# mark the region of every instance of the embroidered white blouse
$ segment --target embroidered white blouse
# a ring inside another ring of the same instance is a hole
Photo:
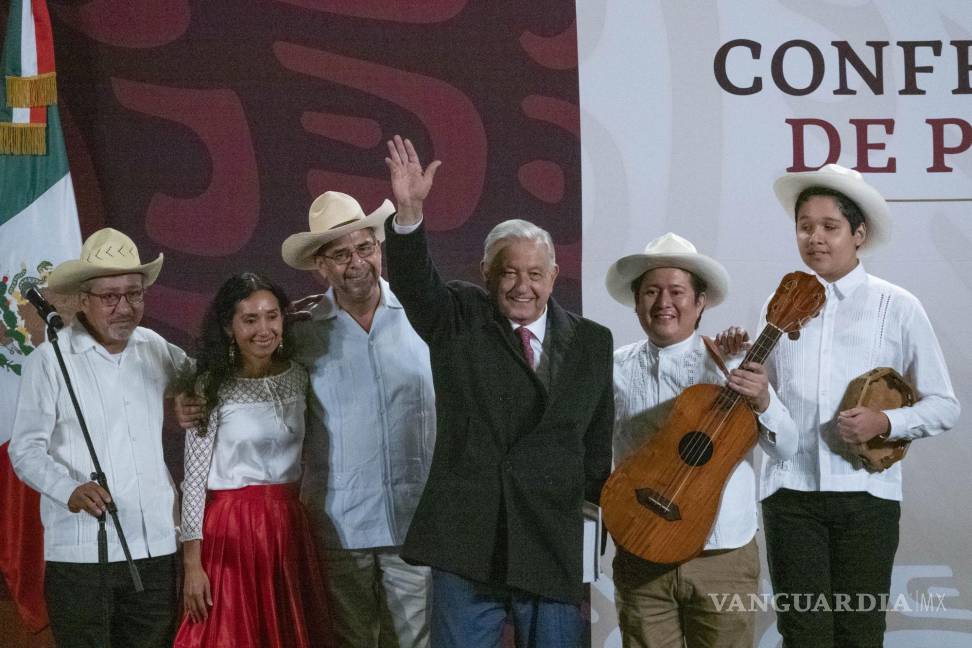
[[[205,430],[194,427],[187,430],[185,448],[185,478],[183,482],[182,537],[183,541],[202,538],[203,523],[207,490],[230,490],[252,485],[289,483],[298,481],[301,473],[301,453],[305,431],[306,398],[308,379],[306,369],[291,361],[290,367],[279,374],[261,378],[233,378],[220,387],[219,406],[211,410]]]

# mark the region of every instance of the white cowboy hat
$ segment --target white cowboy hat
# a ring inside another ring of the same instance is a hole
[[[290,236],[283,242],[281,249],[283,260],[290,266],[297,269],[316,270],[315,255],[322,245],[359,229],[372,228],[379,243],[384,239],[383,222],[396,210],[387,198],[374,212],[366,216],[358,202],[352,196],[336,191],[328,191],[314,200],[309,211],[309,232],[298,233]]]
[[[854,170],[835,164],[829,164],[816,171],[784,174],[775,181],[773,187],[775,193],[790,219],[795,219],[795,205],[800,192],[811,187],[822,187],[838,191],[858,205],[864,215],[866,226],[866,237],[860,248],[860,252],[869,252],[888,242],[891,236],[891,221],[889,208],[886,201],[876,189],[864,181],[862,174]]]
[[[670,232],[649,242],[642,253],[623,257],[613,264],[608,271],[605,282],[609,293],[616,301],[632,307],[635,303],[631,283],[647,271],[657,268],[678,268],[696,275],[703,279],[707,284],[706,297],[706,307],[713,307],[724,301],[728,293],[729,275],[725,268],[712,258],[698,253],[694,245],[686,239]]]
[[[48,287],[54,292],[64,294],[73,294],[79,292],[82,283],[92,278],[130,274],[142,274],[144,278],[144,286],[148,287],[157,280],[163,261],[163,253],[150,263],[141,264],[138,250],[131,238],[119,231],[112,228],[105,228],[95,232],[84,241],[79,259],[66,261],[58,265],[48,276]]]

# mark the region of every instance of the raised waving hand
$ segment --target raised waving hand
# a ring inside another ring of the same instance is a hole
[[[401,225],[413,225],[422,219],[422,205],[432,187],[434,176],[442,161],[435,160],[423,169],[421,162],[410,140],[395,135],[393,139],[388,141],[389,156],[384,159],[390,171],[390,178],[393,192],[397,205],[396,221]]]

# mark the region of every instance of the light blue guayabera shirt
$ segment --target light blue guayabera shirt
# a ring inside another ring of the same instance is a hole
[[[332,289],[315,310],[313,320],[295,325],[296,359],[309,370],[310,380],[307,433],[305,438],[302,498],[312,522],[327,547],[352,549],[402,545],[427,479],[435,438],[435,403],[428,348],[411,327],[401,305],[386,281],[381,280],[382,296],[369,333],[335,303]]]

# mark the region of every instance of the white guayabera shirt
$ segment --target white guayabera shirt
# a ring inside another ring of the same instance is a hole
[[[317,533],[327,548],[359,549],[402,545],[427,480],[435,441],[435,401],[428,347],[410,326],[403,307],[382,278],[380,302],[368,332],[334,302],[333,289],[329,289],[310,322],[299,323],[293,331],[297,346],[294,359],[307,367],[310,377],[307,438],[304,453],[305,468],[301,497]]]
[[[58,340],[94,446],[118,510],[118,516],[134,559],[171,554],[176,551],[176,490],[164,461],[162,444],[163,400],[167,386],[187,360],[183,351],[149,329],[136,328],[122,353],[109,354],[77,320],[58,333]],[[92,463],[51,343],[44,342],[28,358],[24,366],[9,452],[14,469],[22,480],[41,494],[41,515],[44,528],[45,560],[62,562],[97,563],[97,519],[85,512],[71,513],[66,505],[75,488],[91,480]],[[110,519],[107,526],[109,562],[125,559]]]
[[[851,380],[877,367],[890,367],[898,371],[916,391],[919,401],[911,407],[885,411],[891,423],[890,439],[912,439],[935,435],[954,426],[961,408],[956,399],[938,340],[920,302],[910,292],[866,273],[860,262],[855,269],[834,283],[824,282],[827,300],[820,315],[806,323],[798,340],[782,339],[766,361],[771,382],[799,429],[799,446],[793,459],[763,462],[760,495],[762,500],[781,488],[803,491],[865,491],[881,499],[902,500],[901,462],[880,473],[870,473],[849,453],[837,434],[836,424],[840,403]],[[765,324],[765,305],[760,324]]]

